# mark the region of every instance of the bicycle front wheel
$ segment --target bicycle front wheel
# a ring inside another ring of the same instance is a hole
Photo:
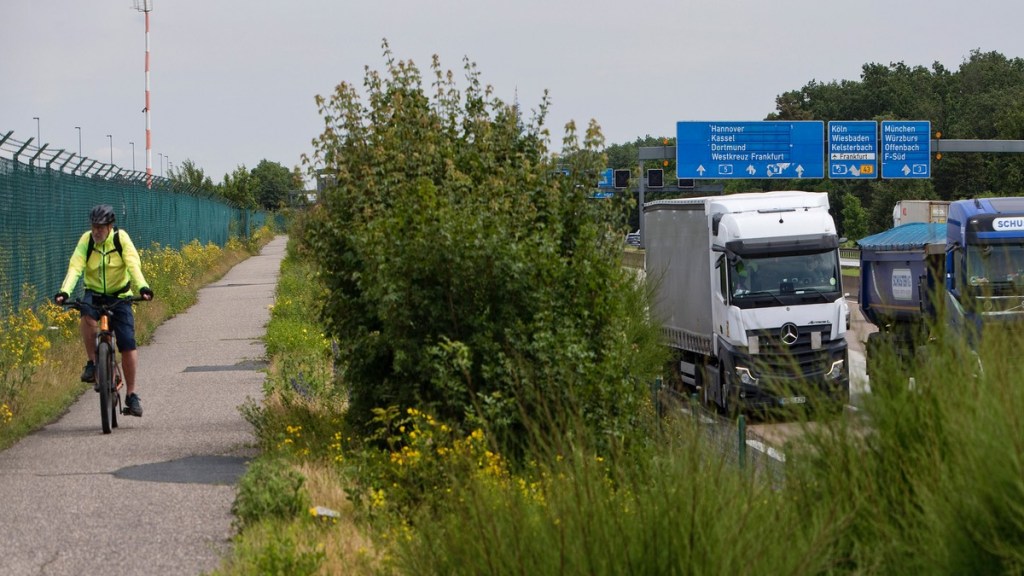
[[[115,361],[114,352],[109,342],[100,342],[97,348],[97,356],[96,375],[100,398],[101,420],[103,434],[109,434],[116,422],[114,412],[114,387]]]

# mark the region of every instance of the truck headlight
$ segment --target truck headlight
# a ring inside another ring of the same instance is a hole
[[[754,377],[748,368],[742,367],[737,366],[735,369],[741,383],[745,385],[752,386],[756,386],[758,382],[758,378]]]
[[[837,380],[842,377],[845,360],[841,359],[833,362],[830,369],[825,377],[833,380]]]

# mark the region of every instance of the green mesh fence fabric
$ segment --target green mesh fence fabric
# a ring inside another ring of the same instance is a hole
[[[195,239],[204,245],[211,242],[223,247],[231,237],[246,239],[274,216],[262,211],[238,209],[217,199],[199,196],[182,190],[166,179],[153,179],[148,187],[143,174],[134,173],[132,178],[116,176],[112,178],[71,174],[0,157],[0,310],[16,309],[22,302],[33,305],[55,293],[64,277],[70,256],[78,239],[89,227],[88,213],[93,206],[103,203],[112,205],[117,215],[117,225],[127,231],[139,250],[152,248],[153,244],[177,249]]]

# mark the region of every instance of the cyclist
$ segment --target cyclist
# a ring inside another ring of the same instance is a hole
[[[132,287],[133,282],[143,300],[151,300],[154,295],[142,273],[139,254],[127,233],[115,226],[115,214],[112,206],[103,204],[94,207],[90,212],[91,229],[81,236],[72,254],[66,276],[54,300],[59,305],[64,304],[82,276],[85,290],[83,301],[93,305],[115,304],[111,323],[121,355],[126,387],[126,407],[131,415],[141,417],[143,413],[139,396],[135,391],[135,380],[137,364],[137,354],[134,330],[134,318],[131,303],[127,299],[133,296]],[[95,382],[96,336],[99,313],[97,309],[86,306],[81,310],[80,333],[89,359],[80,378],[84,382]]]

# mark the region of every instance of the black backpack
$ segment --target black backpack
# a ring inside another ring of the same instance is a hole
[[[113,232],[113,242],[116,253],[123,259],[122,250],[122,246],[120,241],[118,232],[119,232],[118,228],[115,225]],[[90,232],[88,243],[86,258],[86,262],[87,262],[95,248],[92,234]]]

